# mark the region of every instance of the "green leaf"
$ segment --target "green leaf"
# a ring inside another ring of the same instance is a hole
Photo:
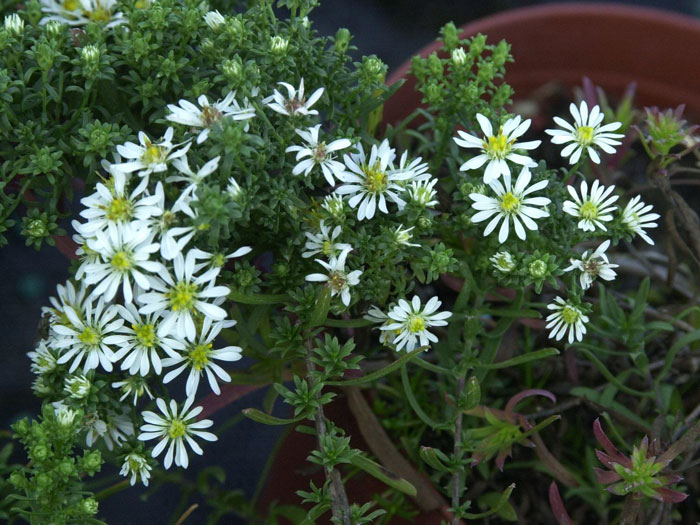
[[[235,290],[231,290],[228,295],[229,298],[235,302],[243,304],[256,305],[265,305],[282,303],[289,300],[289,297],[285,294],[260,294],[250,295],[244,294]]]
[[[463,517],[469,519],[482,519],[497,513],[507,504],[510,496],[515,487],[515,484],[510,484],[500,496],[495,506],[494,506],[489,510],[483,513],[476,514],[472,513],[464,513]]]
[[[498,317],[532,318],[541,318],[542,316],[539,311],[531,309],[502,309],[498,308],[494,309],[483,308],[478,310],[478,315],[490,315]]]
[[[329,327],[344,328],[358,328],[370,326],[374,324],[373,322],[363,319],[352,319],[348,320],[334,319],[326,319],[324,325]]]
[[[488,492],[479,497],[477,501],[480,507],[485,508],[493,508],[498,507],[497,513],[499,517],[507,521],[517,521],[517,515],[511,504],[507,501],[499,506],[502,495],[497,492]]]
[[[433,429],[441,428],[444,425],[441,425],[425,413],[418,403],[412,390],[408,376],[406,367],[404,365],[401,369],[401,377],[406,397],[413,410],[422,421]]]
[[[242,409],[242,413],[247,417],[257,422],[269,425],[285,425],[301,421],[301,420],[305,419],[304,416],[300,416],[290,419],[280,418],[273,416],[254,408]]]
[[[500,369],[515,366],[532,361],[537,360],[556,355],[559,355],[559,351],[554,348],[546,348],[544,349],[518,356],[514,358],[496,363],[486,364],[480,364],[476,361],[473,365],[474,368],[495,369]]]
[[[309,320],[309,328],[313,328],[324,324],[326,320],[331,304],[332,292],[331,288],[327,286],[323,286],[320,290],[317,299],[316,306]]]
[[[361,454],[354,454],[350,460],[355,467],[359,468],[391,487],[410,496],[416,496],[417,492],[415,487],[411,483],[404,479],[397,476],[376,462]]]
[[[406,362],[424,351],[427,347],[423,346],[416,349],[409,353],[405,353],[395,361],[383,368],[359,378],[342,381],[326,381],[325,384],[332,386],[356,386],[369,383],[390,373],[397,369],[406,363]]]
[[[443,463],[449,459],[440,450],[425,446],[421,446],[419,450],[419,454],[422,460],[436,470],[440,472],[451,472],[452,470],[448,466]]]
[[[620,390],[628,394],[640,397],[647,397],[652,398],[654,397],[654,393],[650,391],[640,391],[627,386],[620,382],[592,352],[583,348],[577,348],[577,350],[585,355],[598,369],[603,376]]]
[[[700,340],[700,329],[688,333],[678,339],[669,349],[665,359],[664,366],[655,379],[655,383],[659,384],[662,378],[666,376],[672,367],[674,359],[679,351],[689,344]]]

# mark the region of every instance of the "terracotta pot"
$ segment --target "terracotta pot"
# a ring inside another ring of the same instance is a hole
[[[526,98],[536,89],[550,81],[569,86],[581,85],[584,75],[613,95],[622,95],[627,85],[635,81],[637,85],[635,101],[638,106],[674,107],[685,102],[688,116],[700,116],[700,54],[694,52],[700,45],[700,20],[655,9],[590,3],[569,5],[550,5],[516,9],[468,23],[461,27],[463,38],[481,33],[488,35],[488,42],[493,43],[506,39],[512,46],[511,52],[516,62],[506,65],[506,80],[515,90],[514,101]],[[390,123],[398,122],[420,104],[421,94],[414,90],[415,78],[408,77],[407,81],[386,105],[384,111],[385,120]],[[410,61],[406,61],[388,78],[390,84],[406,77],[410,68]],[[441,48],[441,42],[433,42],[418,52],[424,57]]]

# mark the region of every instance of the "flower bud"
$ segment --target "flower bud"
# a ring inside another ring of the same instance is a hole
[[[4,20],[4,27],[7,32],[14,36],[21,36],[24,30],[24,21],[16,14],[7,15]]]
[[[281,55],[286,53],[290,41],[279,36],[274,36],[271,38],[270,49],[273,54]]]
[[[453,62],[456,67],[461,67],[466,63],[467,59],[467,55],[463,48],[457,48],[452,51],[451,57]]]
[[[225,19],[223,15],[217,10],[207,12],[204,16],[204,20],[207,25],[213,30],[217,30],[225,23]]]

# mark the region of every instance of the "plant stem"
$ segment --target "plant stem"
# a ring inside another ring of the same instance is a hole
[[[620,520],[620,525],[635,525],[641,506],[641,498],[634,494],[629,494],[625,499],[624,505]]]
[[[326,477],[330,482],[329,488],[331,497],[331,505],[334,521],[347,525],[351,525],[349,503],[341,478],[340,473],[336,468],[324,468]],[[320,403],[314,417],[319,449],[322,445],[322,440],[327,434],[326,420],[322,405]],[[307,380],[310,387],[313,386],[314,379],[312,373],[316,370],[314,364],[311,360],[312,350],[312,342],[308,338],[306,342],[307,351],[306,356]],[[321,396],[319,392],[317,399]]]
[[[453,473],[452,480],[452,506],[453,510],[452,525],[460,525],[460,519],[456,514],[456,510],[459,506],[460,502],[460,497],[461,477],[462,469],[460,468]],[[456,459],[461,456],[462,427],[463,411],[459,408],[455,422],[453,454]],[[458,378],[457,389],[457,395],[456,400],[460,399],[465,383],[466,374]]]
[[[700,436],[700,421],[695,423],[682,437],[675,442],[657,459],[657,463],[666,463],[672,461],[676,457],[694,445]]]

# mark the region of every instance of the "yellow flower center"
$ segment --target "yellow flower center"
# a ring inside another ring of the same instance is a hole
[[[107,9],[103,8],[98,5],[98,6],[94,11],[90,11],[86,12],[87,17],[91,20],[95,22],[109,22],[111,19],[111,12]]]
[[[206,106],[202,108],[201,118],[205,126],[209,127],[220,120],[223,114],[216,108],[212,106]]]
[[[84,344],[88,346],[94,346],[98,344],[100,340],[100,334],[94,329],[88,326],[84,328],[83,332],[78,335],[78,339]]]
[[[570,325],[576,323],[579,319],[581,315],[579,311],[576,309],[567,305],[563,308],[561,312],[561,316],[565,323]]]
[[[365,180],[365,186],[368,192],[376,194],[382,193],[387,187],[388,182],[386,173],[379,168],[379,163],[375,163],[374,166],[365,166],[364,171],[366,177]]]
[[[133,6],[137,9],[144,9],[150,6],[150,0],[137,0]]]
[[[62,4],[62,6],[65,10],[70,11],[75,11],[79,6],[79,0],[65,0]]]
[[[589,220],[595,219],[598,215],[598,208],[592,201],[587,201],[581,205],[579,211],[579,215],[583,218]]]
[[[199,371],[205,368],[210,361],[209,355],[210,355],[212,347],[212,343],[202,344],[196,345],[190,349],[188,356],[190,362],[193,368]]]
[[[488,138],[488,142],[484,141],[483,146],[490,158],[495,159],[503,159],[510,153],[514,140],[508,141],[507,137],[502,132],[502,127],[498,134]]]
[[[332,289],[338,292],[342,291],[345,286],[347,282],[344,274],[337,272],[333,272],[330,277],[328,282]]]
[[[211,263],[213,267],[221,267],[223,266],[225,262],[225,258],[223,254],[216,254],[211,258]]]
[[[147,348],[152,348],[155,346],[157,339],[155,329],[153,324],[141,324],[143,325],[132,324],[132,329],[134,330],[135,336],[140,345]]]
[[[192,310],[195,302],[197,290],[197,286],[192,283],[178,282],[172,290],[167,293],[166,296],[170,303],[170,307],[175,311],[182,310]]]
[[[115,253],[112,257],[110,262],[113,268],[118,271],[125,271],[133,267],[133,262],[131,254],[126,252],[122,250]]]
[[[187,427],[183,421],[179,419],[173,419],[170,423],[168,429],[168,434],[171,439],[176,439],[181,437],[186,434]]]
[[[132,214],[132,205],[130,201],[123,197],[115,197],[106,208],[105,211],[106,218],[111,221],[126,221],[130,219]]]
[[[164,147],[152,144],[150,141],[147,141],[147,146],[144,151],[141,157],[141,161],[146,165],[154,164],[163,162],[167,156],[167,151]]]
[[[519,208],[520,201],[512,192],[508,192],[502,197],[500,207],[503,212],[507,214],[512,214],[517,212]]]
[[[593,142],[594,134],[594,128],[587,126],[581,126],[576,129],[575,134],[576,141],[583,146],[589,146]]]
[[[334,250],[333,249],[334,244],[330,241],[326,240],[322,242],[322,251],[324,255],[328,256],[332,254]]]
[[[326,146],[325,142],[320,142],[317,146],[313,154],[313,158],[316,163],[321,163],[325,160],[327,155]]]
[[[425,321],[423,317],[418,315],[414,315],[409,319],[408,323],[408,327],[409,331],[413,333],[417,333],[425,330]]]

